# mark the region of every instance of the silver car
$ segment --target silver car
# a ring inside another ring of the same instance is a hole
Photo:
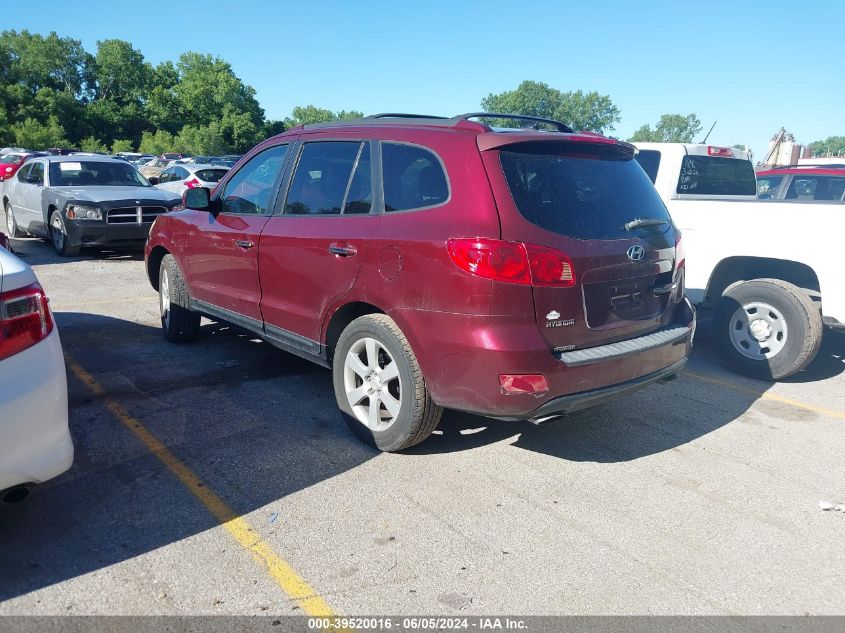
[[[205,187],[212,190],[228,171],[228,167],[206,164],[177,164],[167,168],[156,178],[150,178],[150,183],[154,185],[159,189],[181,196],[186,190],[197,187]]]

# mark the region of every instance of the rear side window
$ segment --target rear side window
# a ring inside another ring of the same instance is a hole
[[[652,183],[655,183],[661,159],[661,152],[654,150],[640,150],[636,156],[636,160],[647,174]]]
[[[757,196],[761,199],[773,199],[776,195],[777,191],[783,180],[784,176],[780,175],[772,175],[768,176],[757,176]]]
[[[705,156],[687,155],[682,160],[680,175],[676,191],[680,194],[709,195],[757,195],[755,175],[751,161],[745,160]]]
[[[446,202],[449,197],[448,181],[441,162],[433,152],[418,146],[395,143],[382,143],[384,202],[386,212],[418,209],[435,206]]]
[[[194,175],[199,179],[206,182],[219,182],[224,177],[228,170],[222,169],[206,169],[202,170],[198,170]]]
[[[668,212],[641,166],[628,155],[627,160],[620,156],[586,145],[568,150],[579,153],[552,153],[540,143],[530,148],[504,150],[500,152],[501,165],[515,204],[520,214],[530,222],[550,231],[578,239],[613,239],[664,232],[671,222]],[[625,231],[624,225],[635,218],[664,220],[665,224]]]
[[[343,141],[307,142],[303,147],[289,190],[284,213],[331,215],[345,213],[368,213],[371,205],[369,143]]]
[[[789,200],[800,200],[839,201],[843,199],[843,191],[845,191],[845,178],[827,176],[803,177],[794,177],[787,191],[785,198]]]

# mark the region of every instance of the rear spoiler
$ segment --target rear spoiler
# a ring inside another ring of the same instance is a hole
[[[541,144],[545,145],[550,144],[565,146],[567,150],[572,151],[575,144],[582,144],[605,147],[613,153],[620,157],[633,158],[638,151],[632,144],[603,136],[592,132],[585,131],[574,133],[528,132],[521,131],[517,133],[497,132],[486,133],[478,135],[477,142],[480,152],[497,149],[507,146],[521,146],[535,148]]]

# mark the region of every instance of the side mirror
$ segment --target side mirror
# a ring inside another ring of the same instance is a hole
[[[9,251],[12,252],[11,242],[6,234],[0,231],[0,247],[4,248]]]
[[[154,186],[160,183],[160,178],[154,176],[147,179],[151,186],[152,185]]]
[[[182,202],[183,206],[187,209],[206,211],[211,211],[210,192],[208,188],[204,187],[197,187],[188,189],[183,193]]]

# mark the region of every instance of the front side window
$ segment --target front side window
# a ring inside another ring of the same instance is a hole
[[[267,213],[272,196],[275,182],[282,168],[288,148],[287,143],[266,149],[253,157],[226,183],[222,196],[222,213],[228,213],[261,215]]]
[[[307,142],[303,147],[289,190],[284,213],[297,215],[302,214],[336,215],[343,213],[368,213],[371,206],[371,193],[369,143],[342,141]]]
[[[845,191],[845,178],[830,176],[802,176],[800,177],[794,177],[787,191],[785,198],[789,200],[809,200],[832,201],[839,201],[843,199],[843,191]]]
[[[711,195],[757,195],[755,174],[751,162],[747,160],[695,155],[687,155],[683,157],[679,179],[676,190],[678,194]]]
[[[44,183],[44,164],[41,162],[35,162],[32,166],[29,176],[29,181],[34,184],[43,185]]]
[[[18,181],[22,182],[26,182],[28,174],[29,174],[31,169],[31,165],[25,165],[21,168],[20,168],[16,175]]]
[[[441,163],[433,152],[422,147],[395,143],[382,143],[382,153],[385,212],[399,211],[432,207],[446,202],[449,196],[449,188],[447,179]]]
[[[166,169],[160,174],[159,179],[159,183],[166,183],[170,181],[171,179],[172,174],[172,170],[170,169]]]

